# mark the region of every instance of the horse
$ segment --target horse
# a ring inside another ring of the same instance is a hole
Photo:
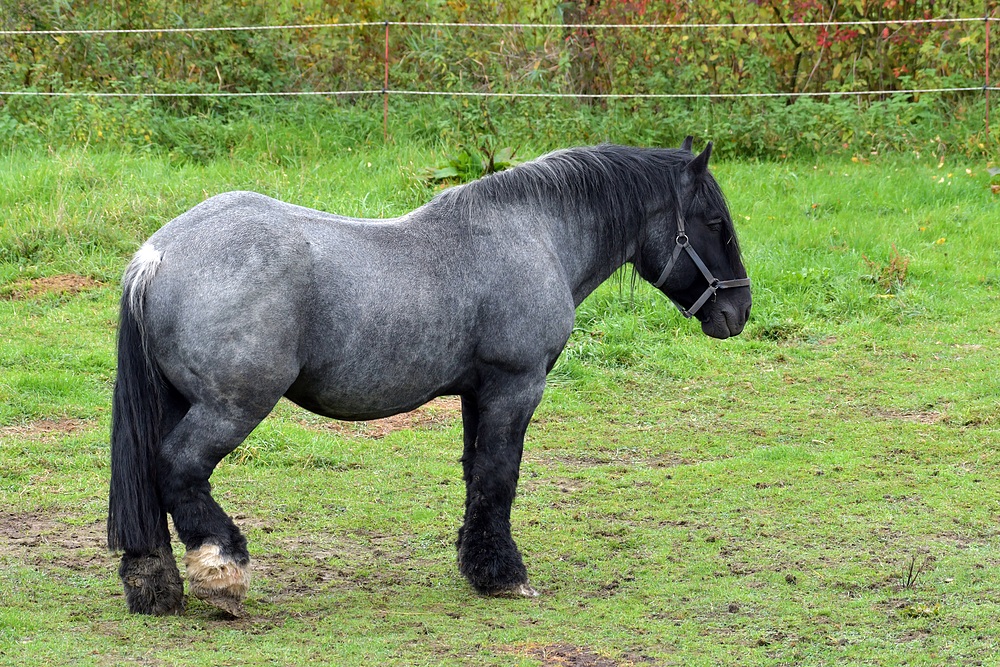
[[[162,226],[137,250],[124,272],[117,343],[118,366],[112,400],[111,469],[107,527],[108,549],[122,554],[119,573],[130,612],[157,615],[183,612],[188,599],[171,549],[168,512],[183,545],[189,594],[238,618],[250,583],[250,558],[245,537],[212,496],[209,479],[215,467],[249,435],[283,396],[307,410],[337,420],[370,420],[410,411],[438,396],[459,395],[464,436],[461,460],[466,491],[464,516],[456,541],[458,569],[479,595],[536,596],[509,522],[526,432],[550,372],[572,332],[576,306],[623,265],[670,297],[685,316],[697,318],[705,335],[721,339],[741,333],[751,309],[750,287],[726,198],[708,168],[712,144],[695,156],[689,137],[679,149],[604,145],[564,149],[440,193],[418,209],[395,219],[349,218],[294,205],[247,191],[215,195]]]

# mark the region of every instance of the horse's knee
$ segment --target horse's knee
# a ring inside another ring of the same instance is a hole
[[[224,552],[217,544],[207,542],[187,552],[184,559],[190,594],[234,616],[242,616],[244,612],[242,603],[247,593],[250,582],[249,558],[243,554],[235,555]]]
[[[119,570],[119,575],[122,581],[128,607],[131,612],[156,615],[180,614],[184,609],[183,584],[170,547],[162,547],[152,554],[138,555],[126,553],[122,558]]]

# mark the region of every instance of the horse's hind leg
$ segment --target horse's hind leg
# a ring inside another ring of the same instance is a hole
[[[249,586],[249,557],[246,540],[238,528],[212,497],[209,477],[220,460],[237,447],[270,410],[273,405],[252,409],[202,403],[194,405],[163,443],[159,464],[159,484],[164,506],[170,513],[179,536],[188,550],[184,559],[190,594],[236,616],[242,615],[242,603]]]
[[[157,518],[158,527],[151,544],[138,551],[125,548],[118,571],[122,582],[129,610],[135,613],[161,615],[181,613],[184,609],[183,582],[172,552],[166,514],[159,508],[161,513]],[[160,429],[168,434],[183,417],[188,408],[187,402],[168,387],[162,397],[163,401],[160,406],[162,411]]]
[[[127,552],[123,554],[119,568],[119,575],[123,585],[129,610],[135,613],[158,615],[178,614],[184,610],[183,583],[169,544],[169,534],[165,529],[163,538],[164,544],[151,553],[136,554]]]

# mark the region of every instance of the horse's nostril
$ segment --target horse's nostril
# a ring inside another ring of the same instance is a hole
[[[743,316],[744,321],[748,321],[749,319],[750,314],[752,305],[747,305],[744,311]]]

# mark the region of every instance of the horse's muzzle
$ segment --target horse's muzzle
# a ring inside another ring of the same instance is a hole
[[[703,333],[714,338],[723,339],[738,335],[742,332],[749,317],[751,306],[750,298],[731,301],[717,302],[717,307],[712,309],[701,323]]]

